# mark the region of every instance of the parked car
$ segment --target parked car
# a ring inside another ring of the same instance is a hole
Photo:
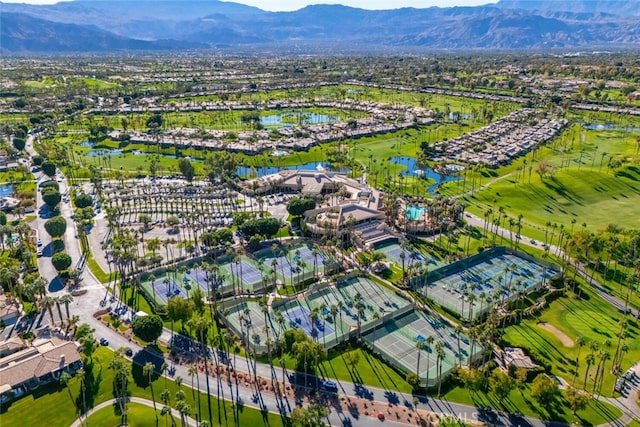
[[[321,386],[320,388],[325,391],[331,392],[335,392],[334,393],[338,391],[338,388],[336,382],[329,380],[324,380],[321,382]]]
[[[108,346],[109,345],[109,341],[106,338],[102,337],[99,341],[100,345],[104,346]]]

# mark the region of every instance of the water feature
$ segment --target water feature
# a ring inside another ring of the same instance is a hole
[[[6,185],[0,185],[0,197],[9,197],[14,193],[14,189],[13,185],[9,184],[4,184]]]
[[[85,154],[89,157],[109,156],[114,155],[122,154],[124,150],[120,149],[111,149],[107,150],[93,150]]]
[[[309,162],[307,163],[281,167],[277,166],[260,166],[254,167],[257,177],[274,174],[282,170],[319,170],[323,169],[329,171],[334,171],[338,172],[349,173],[350,169],[334,169],[330,162]],[[237,175],[241,177],[250,177],[252,166],[240,166],[237,170]]]
[[[423,212],[427,212],[428,210],[426,207],[422,206],[408,206],[406,209],[406,219],[416,221],[420,219]]]
[[[408,156],[399,156],[390,158],[391,162],[405,166],[407,169],[401,173],[403,176],[412,177],[422,177],[435,180],[437,182],[427,188],[427,193],[434,195],[439,187],[445,183],[459,180],[462,178],[457,175],[453,175],[441,174],[435,171],[430,167],[425,165],[421,165],[418,163],[416,158]]]
[[[581,126],[586,129],[591,130],[605,130],[628,131],[640,131],[640,128],[636,127],[632,127],[616,125],[608,123],[606,124],[586,123],[582,123]]]
[[[277,126],[290,127],[296,124],[306,125],[313,124],[335,123],[340,121],[340,117],[314,113],[297,113],[289,112],[275,115],[261,116],[260,119],[260,123],[264,126]]]

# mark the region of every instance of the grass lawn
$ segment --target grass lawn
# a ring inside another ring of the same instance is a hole
[[[366,351],[360,348],[349,348],[345,349],[335,349],[328,352],[327,359],[321,362],[319,369],[322,376],[350,382],[363,384],[375,387],[391,389],[400,391],[404,393],[411,393],[412,388],[406,381],[403,374],[399,373]],[[295,368],[295,359],[292,358],[285,354],[284,359],[285,365],[287,369],[291,370]],[[279,355],[274,355],[273,362],[275,366],[282,366],[279,362]],[[268,358],[265,356],[257,358],[268,364]],[[353,366],[347,361],[354,358],[358,361]],[[348,394],[352,390],[347,390]]]
[[[624,371],[640,358],[640,342],[637,338],[640,330],[637,320],[627,317],[597,296],[587,285],[582,285],[582,299],[571,296],[556,300],[536,318],[525,320],[519,325],[508,327],[503,336],[503,341],[507,344],[532,350],[541,359],[550,365],[552,373],[562,377],[568,382],[572,381],[575,371],[575,362],[580,350],[576,382],[577,387],[582,388],[586,377],[587,390],[592,391],[593,379],[599,359],[598,352],[594,355],[596,362],[587,370],[586,356],[591,353],[590,342],[596,343],[600,349],[605,349],[613,359],[616,349],[621,320],[627,319],[627,338],[625,342],[628,348],[620,367]],[[612,363],[610,359],[605,366],[604,380],[601,394],[611,397],[615,377],[610,371]],[[541,321],[554,326],[568,336],[574,342],[573,346],[564,346],[554,334],[538,326]],[[587,344],[580,349],[575,343],[578,337],[582,337]],[[606,341],[611,343],[605,348]]]
[[[598,425],[618,418],[623,414],[619,409],[607,403],[592,399],[584,410],[578,411],[574,418],[567,402],[563,396],[559,396],[554,403],[547,408],[542,408],[535,400],[531,398],[529,385],[525,385],[524,390],[513,390],[505,400],[500,401],[493,394],[480,392],[473,395],[467,390],[460,387],[456,387],[449,390],[444,394],[443,398],[453,401],[474,405],[478,407],[491,407],[512,412],[519,412],[525,415],[547,420],[553,420],[580,425]]]
[[[77,417],[76,412],[66,387],[55,384],[51,384],[2,408],[2,427],[20,427],[25,425],[61,427],[70,425]],[[92,375],[86,374],[87,402],[88,407],[113,398],[113,371],[107,368],[113,357],[113,352],[101,346],[94,355]],[[212,398],[212,409],[214,425],[239,426],[281,425],[282,421],[279,415],[268,414],[265,420],[260,411],[242,407],[238,408],[238,417],[234,417],[234,410],[231,403]],[[151,399],[151,390],[146,380],[141,374],[141,368],[137,367],[129,377],[129,387],[130,395]],[[196,417],[199,400],[202,413],[207,415],[207,399],[205,393],[195,393],[184,385],[185,402],[191,406],[192,417]],[[169,391],[172,397],[171,403],[175,405],[175,397],[178,387],[174,381],[160,377],[152,381],[156,400],[165,388]],[[74,378],[70,384],[71,395],[81,403],[80,382]],[[184,378],[184,384],[190,383],[192,378]],[[204,383],[204,376],[199,379]],[[213,384],[212,389],[217,389]]]
[[[636,208],[640,199],[637,183],[640,179],[640,170],[637,166],[637,133],[617,130],[587,130],[577,123],[568,128],[551,143],[499,169],[471,172],[465,180],[445,184],[441,189],[442,194],[452,195],[471,190],[473,180],[478,189],[478,178],[484,175],[479,182],[484,185],[491,179],[496,179],[489,187],[465,198],[471,212],[481,216],[489,208],[496,210],[501,207],[512,217],[524,214],[522,235],[541,239],[539,229],[549,220],[570,229],[572,219],[576,220],[579,226],[584,222],[592,229],[602,228],[612,222],[622,226],[635,226],[635,219],[640,211]],[[554,177],[548,176],[541,180],[535,168],[543,159],[555,169]],[[591,117],[587,113],[573,117],[576,122],[603,123],[611,119]],[[623,161],[622,167],[613,170],[608,167],[610,161]]]
[[[130,426],[135,427],[156,427],[155,417],[153,408],[140,404],[130,403],[127,415],[127,420]],[[102,409],[91,415],[87,420],[87,424],[106,427],[112,427],[120,426],[121,420],[118,404],[113,405]]]
[[[627,424],[628,427],[640,427],[640,420],[636,418],[637,419],[633,419],[630,423]]]
[[[118,272],[114,272],[110,275],[102,269],[102,268],[90,253],[87,262],[87,264],[90,270],[99,282],[105,284],[118,278]]]
[[[566,229],[570,228],[573,218],[581,225],[585,221],[590,229],[600,229],[613,222],[622,227],[633,227],[637,225],[637,218],[640,213],[640,191],[636,183],[640,180],[640,170],[634,167],[622,169],[617,175],[595,170],[570,168],[558,171],[553,178],[540,179],[537,175],[532,178],[531,183],[524,183],[516,185],[509,179],[502,180],[492,185],[490,189],[477,193],[472,203],[478,206],[488,206],[495,205],[503,207],[508,214],[515,217],[523,212],[527,220],[543,225],[551,218],[553,223],[564,224]]]

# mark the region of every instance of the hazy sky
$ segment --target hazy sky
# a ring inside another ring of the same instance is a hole
[[[299,9],[311,4],[342,4],[354,7],[369,9],[390,9],[404,7],[408,7],[425,8],[433,6],[445,7],[456,6],[473,6],[483,4],[494,3],[498,0],[234,0],[236,2],[258,7],[264,10],[275,11],[289,11]],[[3,2],[12,3],[49,4],[57,3],[57,0],[2,0]]]

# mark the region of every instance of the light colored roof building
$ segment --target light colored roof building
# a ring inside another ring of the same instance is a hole
[[[518,368],[531,369],[538,367],[531,359],[529,356],[527,356],[521,348],[505,347],[503,353],[503,359],[505,367],[512,365]]]
[[[4,293],[0,293],[0,320],[6,325],[15,322],[19,316],[20,312],[19,308],[8,299]]]
[[[78,351],[78,343],[71,341],[65,341],[55,338],[39,339],[34,341],[33,346],[0,359],[0,387],[14,389],[32,380],[35,385],[44,382],[49,382],[52,378],[47,378],[48,374],[54,377],[67,369],[75,370],[81,366],[81,357]]]

